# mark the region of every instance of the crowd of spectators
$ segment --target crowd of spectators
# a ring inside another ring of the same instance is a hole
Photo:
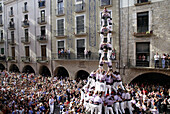
[[[67,78],[62,78],[58,79],[57,77],[44,77],[40,75],[29,74],[21,73],[10,73],[6,71],[2,71],[4,72],[0,72],[0,113],[7,114],[40,114],[44,113],[45,114],[52,113],[54,107],[59,106],[60,108],[60,114],[86,114],[86,108],[83,101],[81,101],[81,89],[87,82],[87,80],[70,80]],[[151,85],[147,84],[140,84],[134,83],[130,85],[124,84],[126,89],[130,90],[132,100],[131,100],[133,108],[134,113],[143,113],[158,112],[156,113],[163,112],[168,112],[167,107],[170,103],[170,90],[168,86]],[[55,102],[50,102],[53,100]]]

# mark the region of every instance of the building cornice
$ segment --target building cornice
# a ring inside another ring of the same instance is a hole
[[[5,0],[4,2],[4,6],[5,5],[9,4],[16,1],[18,0]]]

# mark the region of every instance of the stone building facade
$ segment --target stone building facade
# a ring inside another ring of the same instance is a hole
[[[170,29],[169,25],[170,19],[170,9],[169,4],[170,6],[170,1],[168,0],[123,0],[121,6],[121,16],[121,40],[121,64],[124,69],[121,69],[126,72],[124,78],[125,81],[129,82],[136,77],[141,74],[147,73],[149,71],[148,70],[152,72],[160,72],[164,71],[164,74],[170,75],[167,64],[166,69],[159,70],[154,68],[155,63],[154,62],[154,56],[157,52],[160,56],[159,61],[159,68],[162,68],[162,60],[161,58],[164,53],[166,54],[170,54]],[[139,72],[140,70],[140,73],[136,73]]]

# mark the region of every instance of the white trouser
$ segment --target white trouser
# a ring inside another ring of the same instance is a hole
[[[132,112],[132,108],[131,101],[126,101],[126,105],[129,110],[129,113],[132,114],[134,114]]]
[[[81,91],[81,101],[84,99],[85,95],[83,91]]]
[[[48,114],[52,114],[54,111],[54,105],[50,105],[50,113]]]
[[[114,110],[116,114],[119,114],[119,112],[122,114],[122,111],[121,113],[119,102],[116,102],[114,105]]]
[[[91,107],[90,103],[87,103],[87,101],[84,105],[84,106],[86,110],[86,112],[90,112],[91,108]]]
[[[122,87],[120,88],[124,90],[125,90],[123,85],[122,82],[123,81],[119,82],[116,82],[116,88],[118,91],[118,86]]]
[[[120,107],[123,114],[125,114],[125,109],[124,111],[125,107],[124,109],[125,104],[126,103],[122,101],[120,104]]]
[[[98,90],[101,91],[105,92],[105,84],[106,86],[105,82],[98,82]]]
[[[109,114],[109,110],[111,113],[111,114],[115,114],[113,113],[113,109],[114,108],[110,107],[105,106],[106,110],[105,108],[105,114]]]
[[[90,88],[96,85],[94,84],[96,83],[94,79],[92,77],[91,80]]]
[[[91,106],[91,114],[93,114],[94,110],[95,112],[95,114],[102,114],[102,104],[97,105],[93,104]]]
[[[109,94],[111,94],[111,85],[107,85],[106,83],[105,89],[105,93],[106,95],[109,88]]]
[[[116,83],[116,82],[114,82],[112,86],[112,87],[117,94]]]

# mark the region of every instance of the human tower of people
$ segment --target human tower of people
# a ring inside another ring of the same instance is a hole
[[[113,72],[112,66],[112,62],[110,58],[111,57],[112,47],[110,40],[112,33],[112,25],[111,21],[112,19],[107,9],[105,7],[102,13],[102,25],[100,34],[101,40],[100,49],[101,55],[99,63],[99,68],[95,71],[91,72],[91,73],[88,79],[88,83],[83,87],[81,94],[81,101],[83,101],[87,112],[91,112],[91,114],[95,113],[96,114],[101,114],[102,112],[102,106],[104,105],[105,110],[104,108],[106,114],[109,114],[109,111],[113,114],[113,106],[116,113],[116,114],[121,113],[125,113],[125,103],[129,110],[130,114],[132,114],[132,109],[130,101],[131,99],[129,92],[125,91],[125,89],[122,83],[121,78],[119,72]],[[107,64],[108,69],[106,70],[103,69],[104,64]]]

